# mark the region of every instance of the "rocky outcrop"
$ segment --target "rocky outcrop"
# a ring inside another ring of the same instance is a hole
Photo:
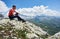
[[[28,22],[28,21],[24,23],[21,21],[14,20],[10,21],[9,19],[3,19],[1,20],[0,21],[0,39],[60,39],[60,32],[59,32],[52,36],[49,36],[47,32],[44,31],[39,27],[32,23]]]
[[[37,26],[32,23],[28,22],[23,23],[22,21],[13,20],[11,21],[8,19],[4,19],[0,20],[0,33],[1,39],[3,38],[4,39],[9,39],[7,38],[14,39],[12,38],[17,39],[45,39],[48,35],[49,34],[41,29],[41,28]]]
[[[60,32],[56,33],[56,34],[52,36],[47,38],[48,39],[60,39]]]

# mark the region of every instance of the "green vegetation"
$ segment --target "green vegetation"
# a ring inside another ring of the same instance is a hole
[[[6,39],[14,39],[12,37],[17,37],[17,39],[19,38],[23,39],[27,39],[26,35],[28,32],[26,29],[22,30],[17,30],[10,26],[0,26],[0,31],[1,35],[0,33],[0,39],[3,39],[3,36],[10,36]],[[2,29],[4,31],[2,35]],[[11,32],[10,33],[10,31],[11,31]],[[5,33],[7,34],[4,34]],[[12,36],[11,35],[12,33]]]

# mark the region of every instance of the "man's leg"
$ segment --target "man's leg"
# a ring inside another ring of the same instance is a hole
[[[25,20],[18,16],[16,16],[18,20],[18,21],[27,22]]]
[[[9,16],[10,21],[11,20],[15,20],[13,19],[18,17],[17,16]]]
[[[11,16],[8,17],[10,18],[8,19],[13,20],[13,17]]]

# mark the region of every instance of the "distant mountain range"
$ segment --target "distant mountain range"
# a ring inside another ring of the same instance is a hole
[[[44,28],[42,29],[48,32],[48,33],[52,35],[60,31],[60,17],[50,16],[35,16],[34,18],[29,20],[31,22],[41,27],[42,28]]]
[[[0,20],[4,18],[4,17],[1,13],[0,16]]]

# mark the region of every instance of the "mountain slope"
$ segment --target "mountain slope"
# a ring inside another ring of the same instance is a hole
[[[47,37],[48,35],[48,33],[44,31],[39,27],[35,25],[34,24],[29,22],[23,23],[20,21],[14,20],[10,21],[9,19],[4,19],[0,20],[0,38],[3,39],[1,38],[5,39],[9,39],[7,38],[11,39],[15,38],[13,39],[38,39],[42,38],[43,39]]]
[[[39,26],[44,30],[48,32],[48,33],[52,35],[60,31],[60,17],[48,16],[38,16],[34,17],[35,18],[28,20],[33,23],[34,23],[34,24]]]

